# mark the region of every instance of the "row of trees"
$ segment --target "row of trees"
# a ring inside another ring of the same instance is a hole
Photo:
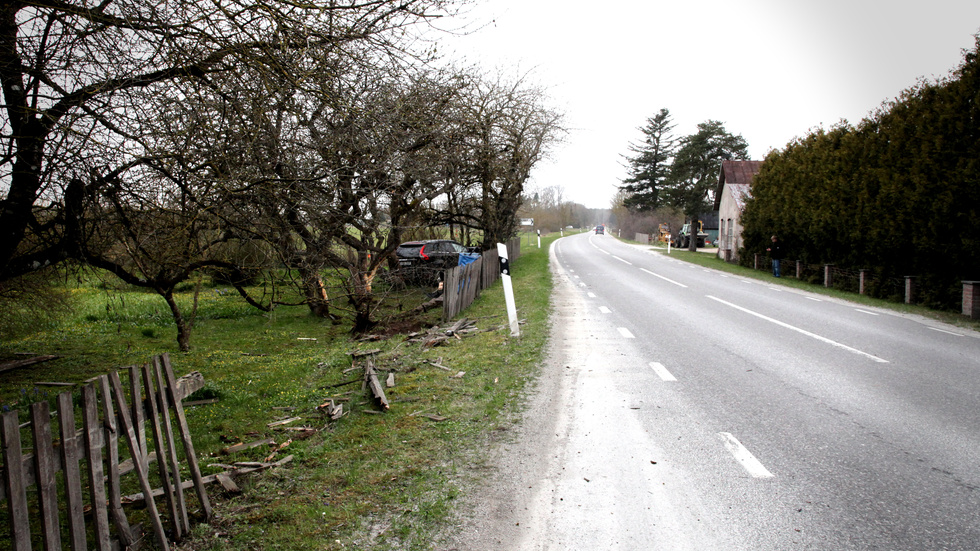
[[[581,204],[566,200],[564,188],[558,185],[551,185],[537,190],[533,190],[527,193],[520,211],[520,217],[534,219],[534,227],[546,231],[556,231],[569,226],[576,228],[586,228],[605,221],[606,210],[589,208]]]
[[[174,297],[177,286],[204,271],[222,275],[255,307],[270,310],[282,301],[282,292],[252,296],[249,284],[283,267],[315,316],[332,316],[338,306],[322,277],[327,269],[342,270],[344,311],[352,314],[356,331],[370,328],[377,303],[374,282],[398,244],[419,228],[448,225],[471,228],[484,245],[502,241],[515,232],[517,212],[529,172],[561,135],[561,114],[548,107],[543,91],[518,78],[490,77],[477,69],[442,66],[414,46],[428,21],[454,14],[461,2],[438,0],[349,0],[200,3],[192,0],[125,0],[94,5],[13,1],[0,8],[0,84],[3,90],[0,185],[0,296],[14,296],[48,268],[71,260],[107,270],[127,282],[157,292],[171,308],[181,350],[189,348],[191,324]]]
[[[631,214],[648,213],[662,207],[677,210],[690,220],[693,227],[697,227],[700,214],[711,209],[722,161],[747,158],[747,143],[742,136],[730,134],[719,121],[709,120],[698,124],[696,133],[678,138],[673,133],[674,126],[669,110],[664,108],[647,120],[647,124],[639,129],[644,135],[643,142],[629,144],[630,155],[626,155],[628,174],[619,188],[624,192],[622,203]],[[690,249],[696,249],[696,240],[691,240]]]
[[[753,183],[752,196],[743,215],[745,248],[750,251],[763,251],[769,236],[774,232],[783,237],[788,254],[809,262],[834,263],[843,268],[871,269],[877,280],[912,275],[923,277],[923,300],[933,306],[957,308],[961,295],[960,280],[980,278],[980,127],[980,35],[975,49],[965,54],[964,63],[943,81],[919,83],[854,127],[844,123],[827,130],[820,129],[790,143],[784,150],[770,153]]]

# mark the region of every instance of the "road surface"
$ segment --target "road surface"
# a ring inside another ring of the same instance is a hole
[[[491,452],[487,483],[466,500],[464,517],[439,549],[508,550],[616,549],[621,550],[781,550],[790,549],[977,550],[980,540],[980,334],[926,319],[857,305],[695,266],[606,236],[583,234],[557,240],[551,251],[556,287],[550,355],[519,429]]]

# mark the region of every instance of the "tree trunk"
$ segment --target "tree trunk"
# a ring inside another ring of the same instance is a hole
[[[330,301],[322,278],[318,271],[314,270],[307,266],[301,266],[299,270],[303,283],[304,292],[306,301],[312,315],[321,318],[332,318],[330,311]]]
[[[178,349],[182,352],[186,352],[190,350],[191,327],[184,318],[174,298],[172,289],[167,290],[157,290],[164,298],[170,308],[177,330],[177,337]]]
[[[689,232],[690,233],[688,249],[691,252],[696,252],[698,244],[699,224],[699,220],[698,215],[692,215],[690,227]]]
[[[372,291],[373,280],[376,273],[377,267],[373,265],[370,251],[358,251],[356,263],[352,270],[352,287],[349,299],[355,310],[355,318],[353,332],[358,333],[367,331],[377,324],[371,318],[374,301]]]

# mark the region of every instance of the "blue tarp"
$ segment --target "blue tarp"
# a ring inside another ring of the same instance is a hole
[[[480,257],[480,253],[460,253],[459,255],[458,266],[464,266],[474,262]]]

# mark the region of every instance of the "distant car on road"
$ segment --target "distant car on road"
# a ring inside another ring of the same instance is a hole
[[[604,225],[601,224],[596,226],[594,231],[596,235],[603,234],[604,236]]]

